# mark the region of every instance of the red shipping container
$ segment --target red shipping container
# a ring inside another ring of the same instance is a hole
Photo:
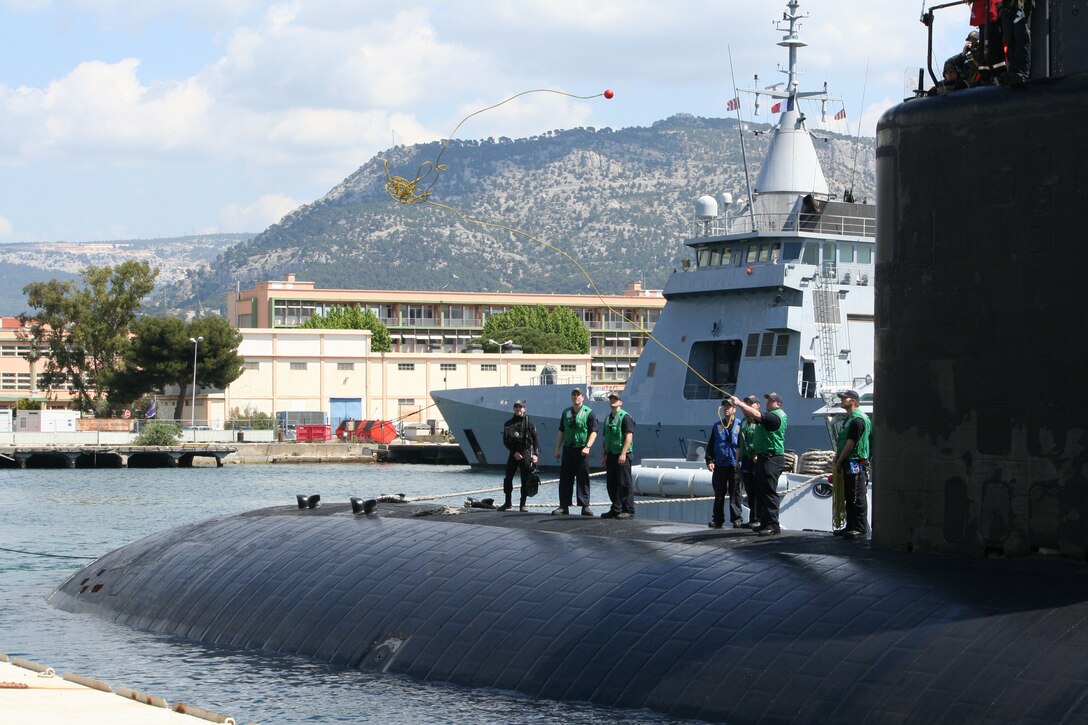
[[[298,425],[296,428],[296,441],[327,441],[331,439],[331,429],[330,425],[310,424],[308,425]]]

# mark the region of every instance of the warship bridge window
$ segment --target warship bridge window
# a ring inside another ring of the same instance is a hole
[[[839,263],[850,263],[854,262],[854,245],[850,244],[838,244],[839,258]]]
[[[782,253],[781,257],[783,261],[795,261],[801,256],[802,242],[787,242],[782,245]]]
[[[710,250],[709,261],[709,266],[720,266],[722,258],[722,252],[720,248],[715,248]]]
[[[820,261],[820,243],[816,242],[809,242],[805,244],[801,261],[802,264],[813,265],[818,265]]]
[[[706,248],[698,250],[696,260],[698,267],[704,267],[708,266],[709,262],[710,251]]]
[[[833,264],[836,262],[836,246],[834,243],[826,242],[823,245],[822,262],[829,262]]]
[[[705,400],[720,398],[723,390],[730,393],[735,393],[740,364],[742,344],[739,339],[697,342],[693,344],[690,352],[684,390],[684,399]]]
[[[748,335],[745,354],[745,358],[766,357],[782,357],[788,354],[790,335],[786,333],[763,332],[765,333],[752,333]]]
[[[872,261],[873,246],[869,244],[859,244],[857,248],[857,263],[870,264]]]

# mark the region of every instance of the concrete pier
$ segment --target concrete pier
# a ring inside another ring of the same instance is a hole
[[[234,724],[233,718],[180,703],[170,707],[164,698],[121,687],[113,687],[104,681],[71,673],[58,674],[50,667],[19,658],[0,654],[0,710],[6,723],[81,723],[85,725],[171,725],[181,725],[213,722]]]
[[[64,446],[10,446],[0,447],[0,467],[24,469],[31,468],[117,468],[192,467],[195,458],[214,458],[217,467],[222,467],[224,458],[237,450],[235,446],[211,445],[150,446],[110,446],[88,445]]]

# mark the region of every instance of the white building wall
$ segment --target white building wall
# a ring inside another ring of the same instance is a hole
[[[422,422],[435,419],[439,428],[445,425],[429,394],[434,390],[503,385],[536,385],[546,364],[556,369],[560,382],[585,383],[590,373],[590,355],[545,355],[424,352],[416,353],[370,353],[370,331],[360,330],[316,330],[243,328],[239,353],[246,359],[244,373],[224,391],[197,391],[197,419],[208,415],[213,423],[227,419],[231,410],[243,411],[248,408],[271,415],[284,411],[321,411],[329,415],[333,398],[359,398],[363,418]]]

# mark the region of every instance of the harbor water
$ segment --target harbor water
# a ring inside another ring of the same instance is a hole
[[[190,522],[275,505],[295,505],[295,494],[319,493],[325,502],[346,502],[350,496],[373,497],[387,492],[414,495],[458,492],[501,485],[501,473],[473,471],[465,467],[368,464],[317,464],[307,465],[200,467],[181,469],[0,470],[0,651],[48,664],[60,672],[71,671],[164,697],[169,703],[185,702],[233,716],[240,723],[531,723],[672,723],[678,721],[649,713],[532,699],[515,693],[472,689],[396,676],[336,670],[302,658],[209,648],[174,638],[127,629],[97,616],[71,614],[54,609],[45,601],[53,589],[90,560],[147,535]],[[556,501],[555,485],[543,487],[533,503]],[[602,480],[594,478],[593,501],[607,501]],[[437,502],[460,505],[463,496]],[[381,562],[359,562],[361,568]]]

